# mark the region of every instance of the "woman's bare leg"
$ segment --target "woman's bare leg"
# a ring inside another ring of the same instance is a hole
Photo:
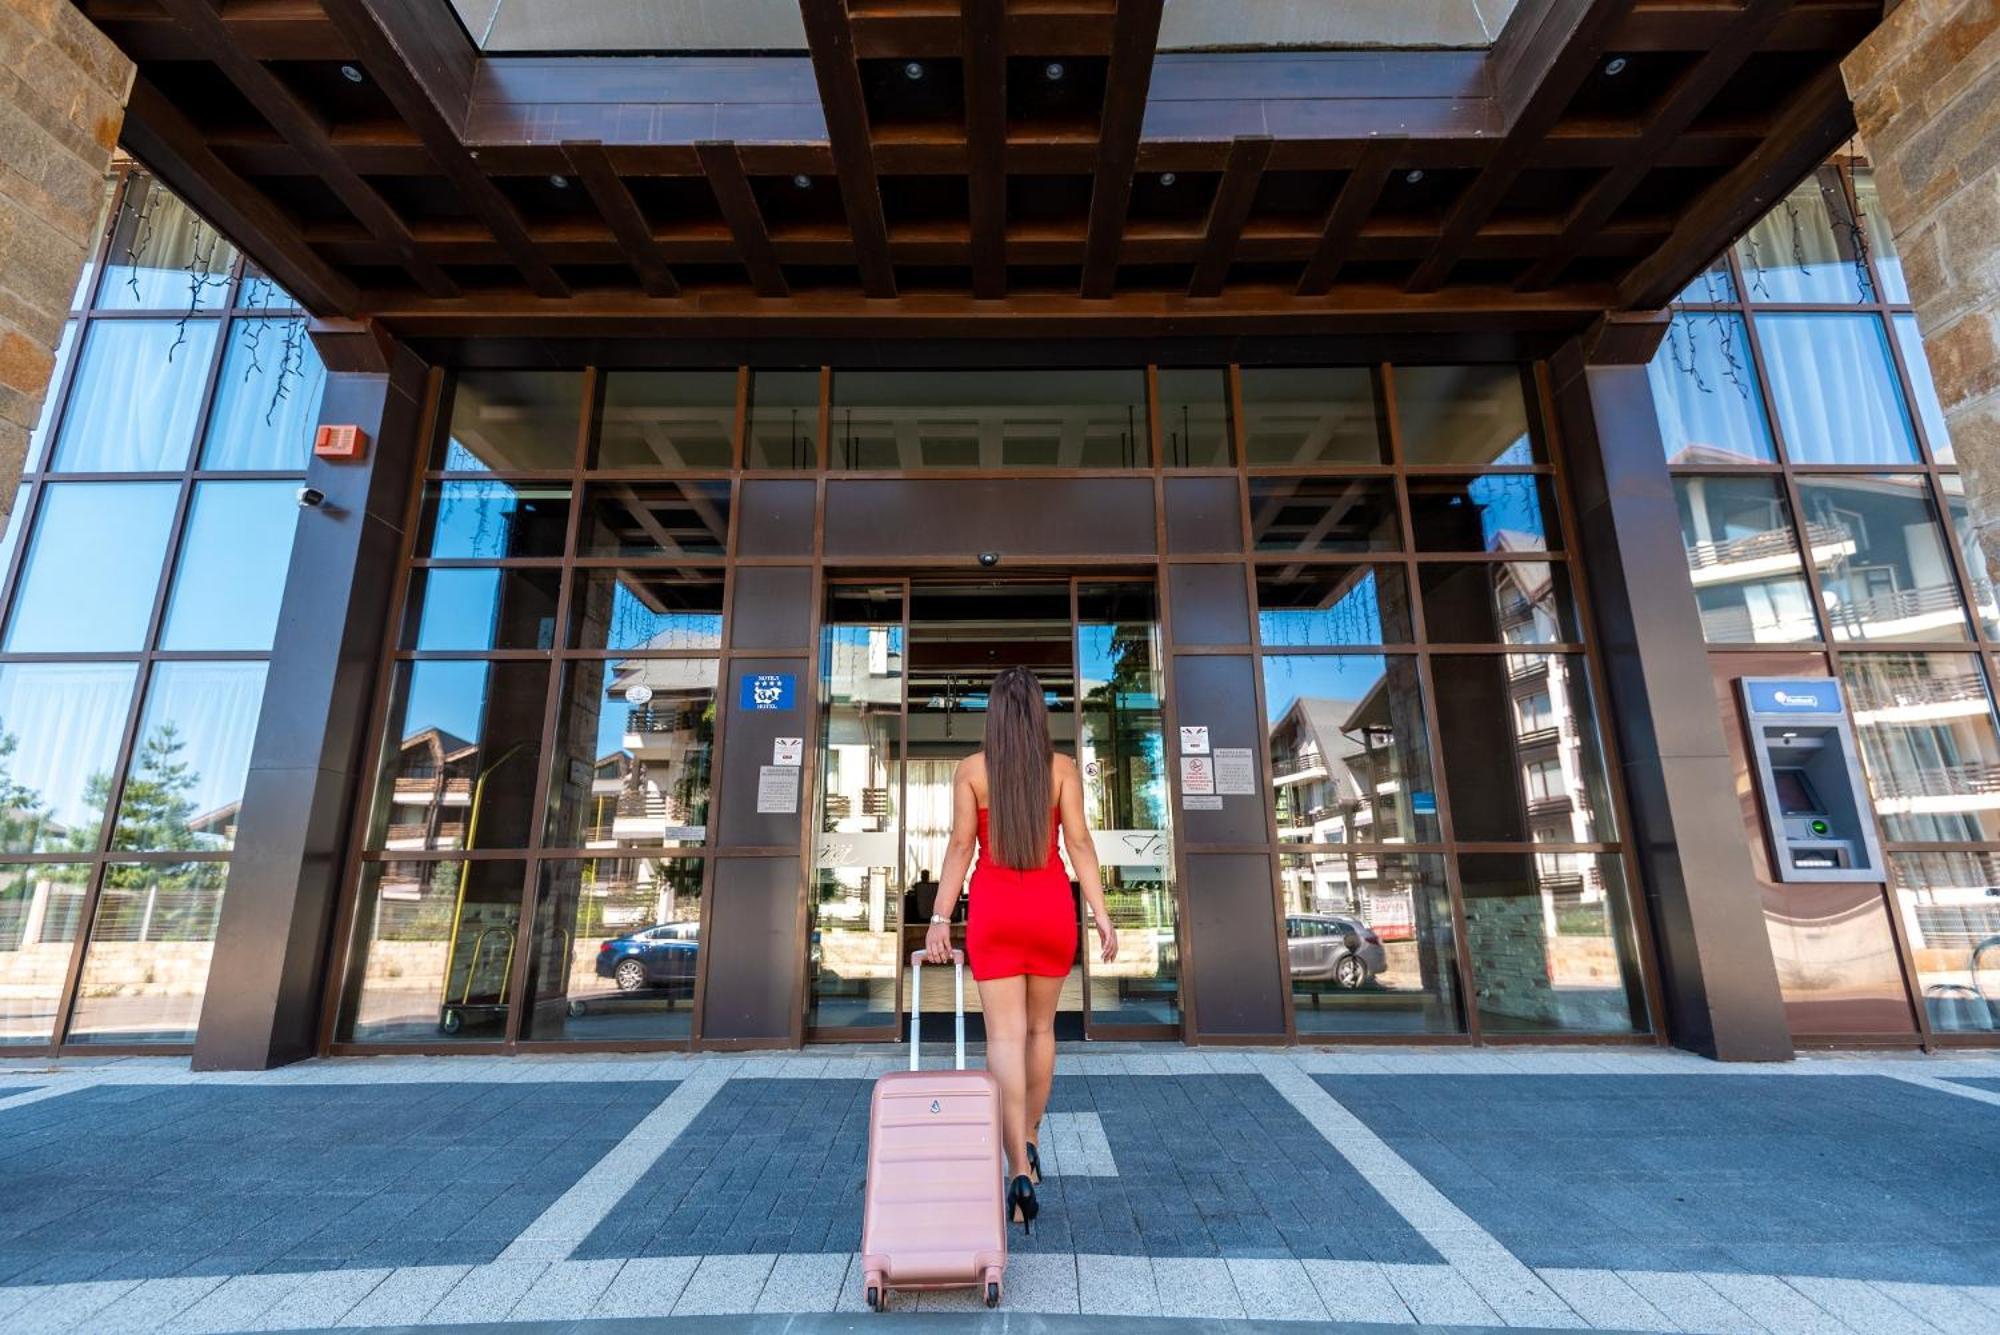
[[[1026,980],[1026,1023],[1025,1140],[1038,1143],[1040,1124],[1050,1098],[1055,1062],[1055,1043],[1053,1025],[1061,993],[1067,978],[1030,976]]]
[[[1003,1120],[1003,1145],[1008,1159],[1008,1179],[1028,1173],[1025,1145],[1027,1093],[1027,990],[1023,977],[1018,976],[977,982],[985,1027],[987,1067],[1001,1087]]]

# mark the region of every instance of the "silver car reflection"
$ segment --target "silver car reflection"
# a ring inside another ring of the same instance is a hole
[[[1286,928],[1290,973],[1293,982],[1329,982],[1342,990],[1356,990],[1367,986],[1387,968],[1386,952],[1378,935],[1358,919],[1339,915],[1295,914],[1287,916]]]

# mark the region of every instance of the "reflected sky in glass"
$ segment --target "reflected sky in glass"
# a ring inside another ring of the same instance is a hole
[[[268,666],[265,662],[167,662],[154,667],[136,749],[123,797],[113,846],[133,850],[209,850],[229,847],[249,765]]]
[[[304,337],[304,321],[247,319],[232,324],[202,453],[202,468],[217,470],[300,471],[307,466],[327,372],[310,340]]]
[[[273,644],[299,511],[294,482],[203,483],[196,487],[160,647],[177,650],[268,650]]]
[[[173,482],[56,484],[46,487],[4,645],[9,652],[132,651],[142,649],[180,488]]]

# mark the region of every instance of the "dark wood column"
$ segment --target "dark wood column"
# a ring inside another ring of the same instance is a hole
[[[1662,316],[1608,320],[1562,349],[1552,361],[1555,400],[1579,517],[1579,542],[1588,573],[1610,697],[1608,712],[1618,740],[1647,904],[1657,946],[1670,1038],[1677,1046],[1722,1060],[1786,1060],[1793,1051],[1735,784],[1735,771],[1716,705],[1701,622],[1686,568],[1677,511],[1646,366],[1667,329]]]
[[[311,461],[305,485],[324,494],[323,504],[301,510],[194,1055],[194,1069],[265,1069],[309,1057],[316,1051],[325,961],[346,859],[354,804],[365,785],[367,720],[389,618],[423,416],[428,368],[409,351],[364,326],[315,327],[312,336],[329,370],[319,421],[360,426],[370,437],[362,462]]]

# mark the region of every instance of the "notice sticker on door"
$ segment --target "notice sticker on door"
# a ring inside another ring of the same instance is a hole
[[[1183,794],[1182,805],[1184,810],[1219,811],[1223,809],[1223,801],[1219,795]]]
[[[1182,756],[1179,761],[1182,791],[1186,794],[1215,794],[1215,772],[1211,760],[1205,756]]]
[[[1213,755],[1216,791],[1223,795],[1254,795],[1257,790],[1253,751],[1249,748],[1217,748]]]
[[[798,808],[800,768],[771,765],[760,767],[756,808],[757,814],[795,814]]]
[[[1205,726],[1184,726],[1179,728],[1180,750],[1183,755],[1207,755],[1210,750],[1209,728]]]
[[[777,766],[798,767],[802,766],[803,738],[779,737],[773,740],[773,764]]]

